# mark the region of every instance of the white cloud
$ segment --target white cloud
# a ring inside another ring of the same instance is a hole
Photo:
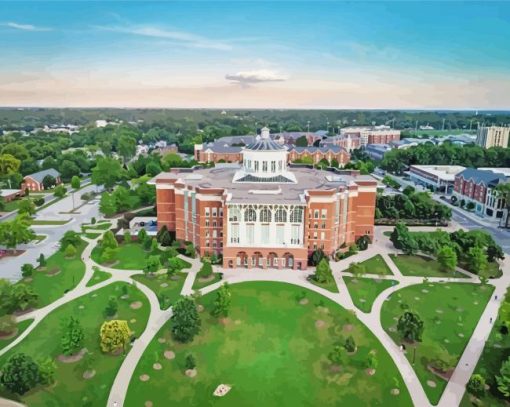
[[[170,30],[152,26],[131,26],[128,25],[124,26],[112,26],[114,27],[98,26],[94,28],[101,30],[147,37],[169,40],[185,46],[196,48],[213,49],[227,51],[232,49],[231,45],[225,42],[207,38],[187,32],[175,30]]]
[[[234,74],[228,74],[224,77],[228,80],[239,83],[243,86],[249,86],[250,84],[254,84],[264,82],[277,82],[286,81],[288,78],[284,75],[272,70],[264,69],[259,70],[249,71],[241,71]]]
[[[27,31],[39,32],[42,31],[51,31],[51,28],[43,27],[39,27],[29,24],[22,24],[14,22],[6,22],[8,23],[4,23],[0,24],[0,25],[14,29],[18,30]]]

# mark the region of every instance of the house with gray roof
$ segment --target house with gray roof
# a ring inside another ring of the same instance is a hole
[[[41,191],[45,190],[43,181],[47,176],[52,177],[55,181],[55,186],[62,183],[61,174],[56,170],[52,168],[44,170],[25,176],[23,179],[22,187],[25,191],[27,189],[31,191]]]

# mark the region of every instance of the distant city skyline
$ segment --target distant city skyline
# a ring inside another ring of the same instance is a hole
[[[0,106],[89,107],[246,108],[441,109],[510,110],[510,2],[289,2],[140,2],[0,2],[0,46],[2,53],[0,68]]]

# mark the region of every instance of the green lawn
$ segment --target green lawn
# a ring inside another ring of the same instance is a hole
[[[149,400],[156,406],[209,406],[218,404],[229,406],[412,406],[410,397],[394,364],[376,338],[349,312],[319,294],[306,290],[307,305],[297,301],[304,288],[281,283],[265,282],[252,282],[231,285],[232,305],[229,318],[221,323],[210,315],[211,305],[217,295],[214,291],[200,299],[206,310],[200,314],[202,321],[202,333],[189,344],[179,344],[172,341],[168,324],[164,326],[149,345],[134,373],[129,386],[125,406],[143,406]],[[353,355],[344,354],[344,362],[338,370],[333,370],[326,356],[335,344],[349,336],[353,335],[359,350]],[[193,379],[184,375],[184,359],[189,352],[196,358],[198,374]],[[374,376],[366,374],[365,361],[370,350],[375,350],[379,364]],[[220,400],[211,395],[220,383],[231,384],[232,390]],[[395,387],[395,379],[400,385],[400,395],[394,397],[390,390]],[[175,352],[176,358],[168,361],[164,356],[166,349]],[[149,375],[149,380],[143,383],[139,377],[144,374]],[[154,370],[153,363],[161,363],[162,370]]]
[[[308,281],[313,284],[317,286],[327,290],[334,293],[338,293],[338,287],[334,279],[334,277],[333,277],[324,283],[316,282],[313,278],[309,278]]]
[[[108,279],[111,277],[111,273],[103,271],[98,268],[95,268],[94,271],[93,275],[86,285],[88,287],[92,286]]]
[[[377,255],[373,257],[360,263],[361,265],[365,266],[366,272],[368,274],[389,275],[393,274],[381,255]],[[345,272],[351,272],[348,268]]]
[[[32,242],[38,243],[46,239],[47,237],[47,235],[36,235],[34,241]]]
[[[373,304],[376,299],[381,292],[390,287],[397,284],[398,282],[394,280],[365,278],[357,278],[345,276],[343,278],[346,284],[354,304],[358,308],[362,311],[368,313],[370,312]]]
[[[415,311],[424,322],[423,341],[416,347],[415,370],[432,404],[437,404],[446,385],[447,381],[432,373],[427,367],[430,362],[443,352],[449,354],[456,364],[466,345],[493,291],[493,287],[467,283],[425,283],[404,288],[392,294],[382,307],[381,316],[381,323],[384,328],[397,344],[401,344],[402,340],[396,330],[398,318],[407,310]],[[414,355],[413,346],[409,345],[407,349],[407,357],[412,362]],[[429,386],[428,381],[434,382],[436,388]]]
[[[145,251],[141,245],[135,242],[131,243],[123,243],[118,246],[115,261],[110,267],[119,269],[142,270],[145,266],[147,258],[152,254],[159,254],[163,253],[159,249],[152,253]],[[98,246],[93,249],[91,256],[93,260],[102,265],[101,260],[102,249]]]
[[[82,279],[85,272],[85,266],[80,257],[82,252],[87,244],[83,241],[76,247],[77,255],[72,259],[67,259],[62,251],[58,251],[47,259],[47,265],[45,271],[36,270],[31,278],[31,281],[26,279],[21,281],[29,284],[39,296],[38,307],[42,307],[51,303],[61,297],[65,292],[74,288]]]
[[[85,229],[104,230],[106,230],[110,228],[111,227],[111,223],[109,222],[105,222],[107,223],[103,223],[89,224],[82,227]]]
[[[37,225],[41,226],[54,225],[62,225],[66,224],[71,220],[69,219],[67,220],[34,220],[32,221],[32,225],[38,226]]]
[[[148,276],[141,274],[134,275],[132,278],[137,281],[149,287],[157,295],[161,309],[167,309],[179,298],[181,290],[187,275],[186,273],[179,273],[174,276],[175,279],[168,278],[166,274],[160,274],[152,276]]]
[[[103,234],[99,233],[87,232],[83,234],[85,235],[84,236],[90,239],[95,239]]]
[[[12,342],[21,334],[28,328],[33,321],[32,319],[28,319],[30,320],[25,320],[18,323],[17,326],[18,331],[17,332],[14,336],[8,338],[0,339],[0,351]]]
[[[104,320],[102,314],[110,296],[119,297],[118,319],[129,320],[129,325],[135,336],[139,336],[145,328],[149,313],[150,306],[144,295],[132,285],[124,283],[115,283],[77,299],[58,308],[49,315],[18,345],[0,358],[0,366],[14,353],[21,352],[25,353],[36,359],[47,357],[55,358],[61,353],[60,340],[60,329],[61,320],[70,316],[78,318],[85,332],[85,339],[84,346],[90,353],[80,361],[66,364],[57,361],[56,384],[52,386],[43,388],[37,388],[24,395],[21,400],[24,404],[32,406],[105,406],[115,376],[124,358],[123,356],[104,355],[101,351],[99,345],[99,329]],[[88,380],[83,380],[83,374],[88,368],[96,371],[95,376]],[[136,310],[131,308],[130,304],[136,301],[142,301],[142,307]],[[124,300],[119,298],[125,293],[122,287],[126,287],[129,298]]]
[[[209,280],[203,280],[198,277],[199,276],[196,277],[192,287],[193,290],[198,290],[207,286],[215,283],[222,280],[222,274],[220,273],[213,273],[213,277]]]
[[[397,255],[389,254],[390,258],[392,259],[403,275],[410,276],[437,277],[445,277],[468,278],[468,276],[460,272],[446,273],[442,271],[439,263],[435,260],[427,257],[416,255]]]

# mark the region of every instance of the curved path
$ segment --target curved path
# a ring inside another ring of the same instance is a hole
[[[288,270],[231,270],[219,269],[223,274],[223,280],[200,289],[201,294],[207,294],[217,289],[225,282],[233,284],[251,281],[270,281],[294,284],[321,294],[348,310],[354,311],[357,317],[379,340],[398,368],[416,406],[431,406],[422,385],[407,358],[383,328],[380,321],[380,315],[383,304],[390,295],[404,287],[423,283],[423,277],[403,276],[388,255],[395,250],[383,232],[392,228],[377,227],[375,242],[367,250],[335,263],[331,263],[334,277],[340,293],[334,293],[313,284],[306,279],[310,271]],[[18,317],[18,321],[34,319],[28,328],[10,344],[0,351],[0,356],[13,348],[32,332],[42,319],[57,308],[77,298],[116,282],[133,283],[132,275],[141,273],[141,270],[125,270],[107,267],[95,263],[91,258],[91,252],[97,239],[82,238],[89,243],[81,255],[86,267],[85,275],[75,288],[53,303]],[[495,285],[499,300],[491,299],[474,331],[448,384],[438,405],[442,407],[453,407],[459,404],[465,391],[465,386],[475,367],[491,329],[490,318],[496,319],[497,313],[507,287],[510,286],[510,275],[506,272],[499,280],[490,280],[488,284]],[[134,342],[117,373],[109,395],[107,406],[123,406],[131,378],[138,363],[146,349],[157,333],[172,316],[172,309],[161,310],[156,294],[142,283],[136,283],[137,288],[145,294],[149,301],[151,309],[146,328],[139,338]],[[376,299],[369,313],[362,312],[355,307],[342,276],[353,276],[345,271],[352,262],[361,262],[378,254],[381,255],[394,275],[383,276],[366,274],[364,278],[390,279],[398,281],[397,285],[387,288]],[[181,295],[191,295],[193,291],[192,287],[201,265],[200,259],[185,259],[192,264],[182,288]],[[469,278],[452,278],[428,277],[430,282],[481,283],[477,276],[464,272]],[[85,286],[94,274],[94,265],[112,274],[109,279],[90,287]],[[503,264],[503,270],[510,270],[510,262],[507,258]],[[455,228],[446,228],[449,232]]]

